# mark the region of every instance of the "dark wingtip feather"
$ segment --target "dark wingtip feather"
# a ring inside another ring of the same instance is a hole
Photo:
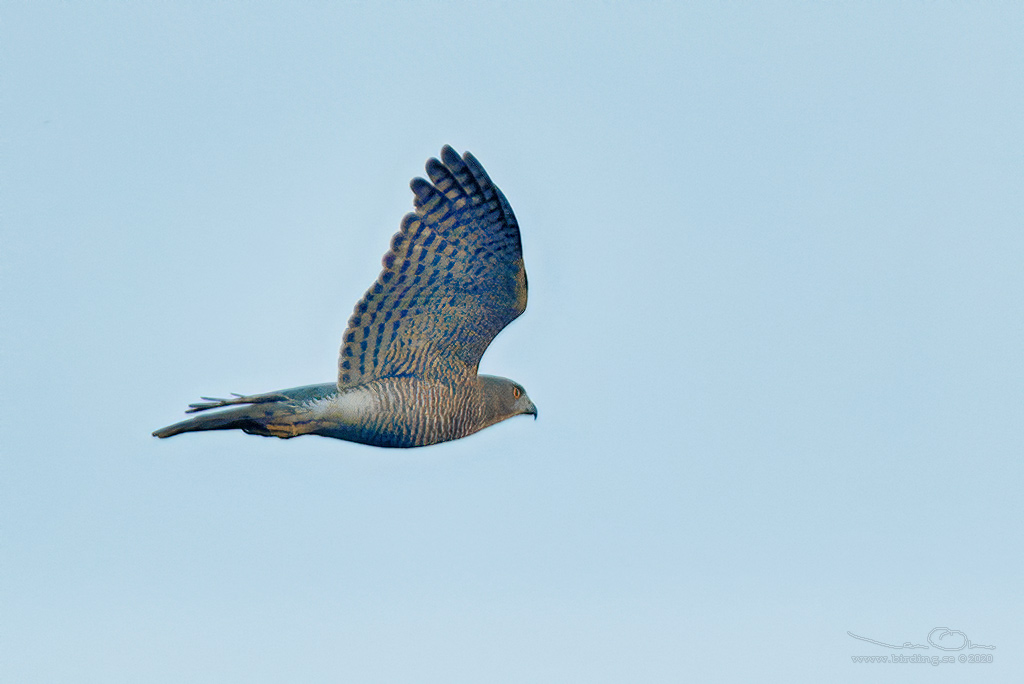
[[[458,153],[449,145],[445,145],[441,151],[441,159],[445,165],[451,168],[461,166],[462,160]]]
[[[410,182],[410,187],[414,194],[422,201],[426,201],[431,196],[433,189],[432,185],[424,179],[419,177],[414,177]]]

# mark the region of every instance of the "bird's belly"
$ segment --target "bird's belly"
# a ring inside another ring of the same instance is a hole
[[[316,434],[378,446],[403,448],[427,445],[459,438],[476,431],[469,426],[478,424],[477,414],[480,409],[474,396],[444,383],[430,383],[409,378],[372,380],[372,382],[335,395],[322,401],[316,409],[320,414]]]

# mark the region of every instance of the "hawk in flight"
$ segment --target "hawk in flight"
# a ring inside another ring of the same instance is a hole
[[[405,216],[382,261],[383,271],[356,306],[342,340],[337,382],[225,399],[207,398],[190,406],[186,412],[202,414],[153,432],[154,436],[164,438],[190,431],[241,429],[246,433],[287,438],[311,434],[385,447],[416,447],[457,439],[519,414],[538,415],[523,387],[510,379],[477,374],[480,359],[495,336],[527,308],[527,281],[518,226],[509,203],[472,154],[458,155],[449,145],[442,148],[440,159],[429,159],[425,168],[430,181],[415,177],[410,183],[416,211]]]

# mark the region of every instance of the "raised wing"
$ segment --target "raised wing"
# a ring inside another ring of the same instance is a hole
[[[425,167],[431,182],[416,177],[409,183],[415,195],[415,213],[406,214],[383,259],[383,272],[356,306],[343,339],[339,362],[339,390],[384,377],[412,377],[453,381],[476,374],[479,361],[492,339],[527,308],[527,285],[518,226],[509,203],[478,162],[468,151],[461,157],[448,145],[441,150],[441,160],[429,159]]]

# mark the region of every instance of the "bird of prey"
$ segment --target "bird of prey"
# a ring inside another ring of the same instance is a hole
[[[518,226],[508,201],[472,154],[459,155],[449,146],[442,148],[440,159],[430,158],[425,167],[430,180],[412,179],[415,211],[405,216],[382,261],[383,271],[355,307],[342,340],[337,382],[227,399],[203,398],[204,402],[191,404],[188,413],[204,413],[152,433],[160,439],[191,431],[238,429],[250,434],[287,438],[311,434],[384,447],[417,447],[458,439],[519,414],[537,415],[537,410],[521,385],[506,378],[477,374],[479,361],[493,338],[527,308],[527,281]]]

